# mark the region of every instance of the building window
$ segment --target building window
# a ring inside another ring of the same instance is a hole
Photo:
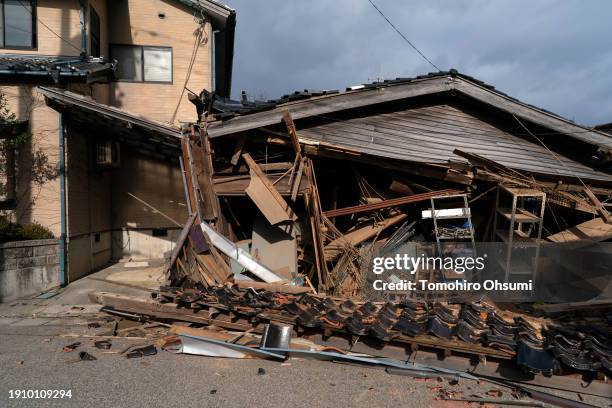
[[[9,135],[9,138],[0,138],[0,210],[14,209],[16,194],[16,150]],[[0,131],[2,131],[6,134],[11,132],[4,128],[0,124]]]
[[[90,6],[90,50],[91,56],[96,57],[100,57],[101,52],[100,49],[100,18],[94,8]]]
[[[118,80],[137,82],[172,83],[172,47],[166,47],[138,46],[126,45],[111,45],[111,58],[118,61],[115,75]]]
[[[22,0],[0,0],[0,48],[25,49],[31,49],[36,48],[36,1]]]

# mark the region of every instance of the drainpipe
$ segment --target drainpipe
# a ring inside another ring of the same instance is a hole
[[[216,68],[217,64],[216,57],[216,35],[221,31],[217,30],[212,30],[211,41],[211,54],[210,58],[211,62],[211,71],[212,75],[211,84],[211,92],[216,91]],[[212,28],[212,23],[211,26]]]
[[[60,223],[61,227],[60,246],[59,258],[60,278],[60,285],[63,287],[67,285],[68,281],[66,271],[66,246],[67,234],[66,211],[66,194],[65,171],[65,149],[64,126],[64,114],[60,112],[59,117],[59,167],[60,189]]]
[[[86,0],[79,0],[80,8],[80,13],[81,35],[81,57],[84,58],[87,56],[87,39],[86,16]]]

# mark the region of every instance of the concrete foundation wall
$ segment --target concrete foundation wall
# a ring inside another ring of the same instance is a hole
[[[161,237],[153,236],[153,230],[132,230],[128,229],[122,230],[116,230],[112,232],[112,243],[113,247],[112,251],[114,259],[132,259],[136,260],[141,259],[158,259],[163,258],[169,255],[173,249],[180,233],[180,228],[166,229],[167,236]]]
[[[0,303],[39,293],[60,285],[59,270],[59,240],[55,239],[20,241],[0,244]]]

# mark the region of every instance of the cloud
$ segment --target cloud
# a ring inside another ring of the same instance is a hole
[[[587,125],[612,121],[612,2],[604,0],[553,0],[498,2],[479,0],[457,2],[451,1],[374,0],[399,29],[441,69],[455,68],[462,72],[476,77],[517,98]],[[311,89],[343,89],[348,86],[372,81],[381,76],[385,78],[410,77],[435,70],[406,44],[370,5],[366,0],[310,0],[306,1],[256,0],[227,0],[238,12],[233,87],[235,98],[243,89],[254,98],[275,98],[296,90]]]

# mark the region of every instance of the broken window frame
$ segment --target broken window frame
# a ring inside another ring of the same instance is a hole
[[[116,58],[116,51],[112,52],[119,47],[122,47],[136,49],[140,49],[140,66],[135,68],[140,70],[140,79],[119,78],[117,70],[115,82],[149,83],[160,84],[173,84],[173,48],[165,46],[149,46],[143,45],[121,44],[110,44],[110,51],[111,59],[119,59],[119,67],[122,61],[118,58]],[[146,64],[145,53],[146,50],[166,51],[170,51],[170,79],[167,81],[157,81],[147,80],[145,76],[145,68]]]

